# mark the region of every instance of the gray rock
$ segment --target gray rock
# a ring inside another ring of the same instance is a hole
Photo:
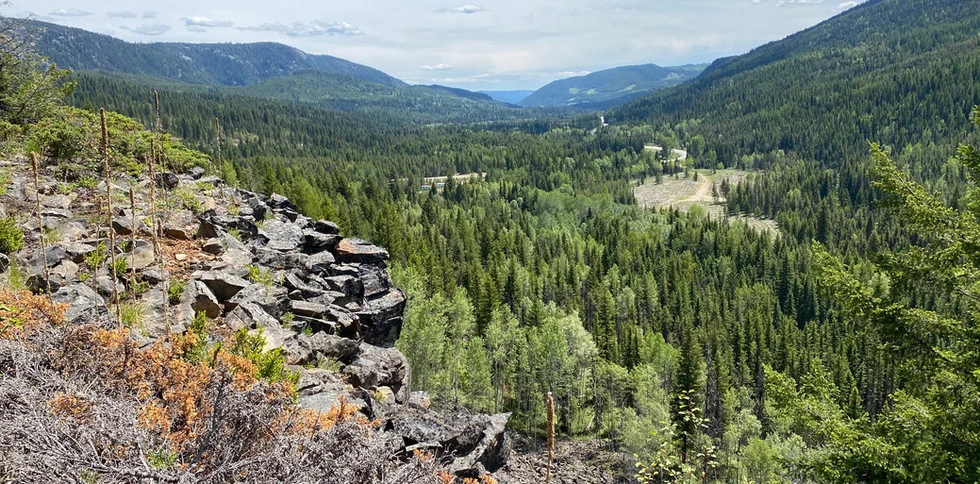
[[[155,174],[155,180],[157,187],[162,188],[168,190],[173,190],[179,185],[180,181],[179,177],[175,174],[167,172],[163,172]]]
[[[304,248],[310,252],[318,252],[326,250],[334,250],[339,242],[342,238],[341,236],[321,233],[310,229],[306,229],[303,231],[304,235]]]
[[[392,431],[402,436],[407,448],[415,446],[438,449],[439,457],[449,471],[460,477],[479,477],[483,472],[499,470],[506,462],[511,450],[511,445],[506,433],[506,424],[510,417],[510,413],[491,416],[479,414],[475,415],[441,413],[425,410],[415,407],[403,407],[391,420]]]
[[[73,242],[65,245],[64,249],[74,263],[83,263],[86,256],[96,251],[96,247],[92,245],[83,243]]]
[[[324,234],[335,235],[340,234],[340,227],[333,222],[325,220],[319,220],[314,222],[313,226],[316,231]]]
[[[132,216],[128,213],[121,216],[113,218],[112,227],[116,234],[124,236],[130,235],[134,233],[145,232],[149,231],[148,227],[138,218],[134,221]]]
[[[211,238],[206,241],[202,248],[205,253],[216,255],[220,255],[224,253],[226,249],[225,245],[221,239],[217,238]]]
[[[157,265],[143,270],[140,274],[141,279],[152,285],[155,285],[165,281],[169,278],[169,274],[165,270],[158,267]]]
[[[188,304],[195,314],[199,312],[205,312],[209,319],[217,318],[221,313],[222,308],[218,300],[206,284],[198,280],[190,280],[186,286],[184,292],[181,296],[181,304]]]
[[[390,258],[387,250],[360,239],[354,238],[345,238],[340,241],[336,248],[337,260],[341,262],[381,263],[386,261]]]
[[[283,287],[274,286],[266,288],[263,284],[250,284],[250,285],[239,292],[225,304],[226,309],[230,311],[239,305],[248,302],[254,303],[258,305],[267,313],[275,317],[280,314],[278,298],[287,298],[282,294],[286,291]]]
[[[267,247],[271,249],[282,251],[291,251],[297,249],[304,239],[303,231],[296,225],[291,223],[287,223],[274,219],[265,222],[259,231],[259,235],[267,240]]]
[[[104,317],[108,317],[108,311],[105,300],[89,287],[82,284],[74,284],[61,288],[51,296],[54,302],[70,304],[66,314],[66,319],[72,323],[93,323]]]
[[[410,393],[410,382],[411,374],[408,362],[404,355],[395,348],[382,348],[362,343],[357,357],[341,371],[352,385],[371,390],[383,386],[391,388],[394,392],[398,403],[403,403],[407,400]]]
[[[96,288],[99,294],[108,298],[109,302],[113,301],[114,287],[117,294],[122,294],[124,291],[124,286],[113,280],[112,275],[100,274],[95,277]]]
[[[321,317],[327,312],[328,306],[312,302],[294,300],[290,302],[290,312],[296,315],[317,318]]]
[[[389,347],[393,346],[400,333],[406,298],[403,292],[398,289],[393,289],[381,297],[370,300],[365,303],[360,311],[356,313],[358,317],[361,334],[365,341],[378,346]]]
[[[182,216],[170,217],[162,224],[163,233],[166,237],[178,240],[193,240],[199,231],[200,222],[185,213]]]
[[[43,208],[41,212],[42,217],[48,218],[63,219],[67,219],[72,217],[72,213],[67,209],[55,208]]]
[[[318,332],[311,335],[299,333],[283,342],[282,348],[288,364],[303,365],[321,361],[325,359],[336,361],[347,364],[354,360],[359,350],[359,343],[353,340],[332,335],[322,332]]]
[[[331,290],[340,292],[350,297],[358,299],[364,297],[364,288],[362,280],[349,275],[342,275],[340,276],[333,276],[323,278]]]
[[[187,173],[192,179],[196,180],[201,178],[206,172],[205,168],[195,166],[190,168]]]
[[[306,270],[309,271],[320,274],[324,274],[328,273],[331,266],[336,262],[333,254],[327,251],[325,251],[310,256],[306,261],[305,266]]]
[[[298,212],[298,208],[287,198],[285,196],[274,193],[267,199],[267,205],[274,210],[288,210]]]
[[[389,274],[383,269],[377,266],[365,264],[358,264],[358,279],[363,290],[361,295],[366,298],[373,298],[386,292],[392,287]]]
[[[235,307],[225,318],[225,322],[231,329],[236,330],[243,328],[276,327],[280,326],[279,321],[267,313],[256,302],[245,302]]]
[[[71,199],[68,195],[57,194],[55,195],[41,196],[40,199],[41,205],[46,208],[51,208],[65,210],[69,209],[71,203]]]
[[[255,259],[260,265],[279,270],[286,270],[305,266],[309,256],[303,253],[293,252],[285,253],[278,250],[262,247],[257,247],[254,249]]]
[[[205,284],[209,288],[219,301],[227,301],[234,297],[237,293],[251,284],[247,281],[237,276],[223,272],[213,271],[208,271],[200,274],[195,274],[194,278],[199,280]]]
[[[254,196],[247,199],[246,202],[252,214],[256,220],[265,220],[270,211],[269,206],[263,202],[260,198]]]
[[[79,266],[70,260],[66,259],[50,270],[50,274],[59,276],[68,283],[77,281]]]
[[[137,243],[135,250],[118,255],[117,258],[124,258],[129,269],[139,271],[144,269],[154,264],[155,260],[155,255],[152,246],[148,243]]]

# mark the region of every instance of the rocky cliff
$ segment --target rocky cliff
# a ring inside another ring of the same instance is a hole
[[[43,169],[37,188],[25,161],[3,163],[5,190],[0,197],[0,217],[13,216],[24,232],[25,247],[8,256],[0,255],[0,270],[10,269],[35,293],[49,292],[54,301],[68,304],[67,319],[72,324],[91,323],[112,326],[118,316],[144,348],[167,335],[183,333],[201,313],[211,321],[211,338],[216,341],[242,330],[265,337],[265,352],[279,350],[289,368],[299,375],[296,389],[299,405],[327,412],[342,400],[355,403],[366,418],[378,421],[386,437],[400,439],[398,454],[410,456],[416,449],[435,453],[443,468],[460,477],[476,477],[503,467],[511,448],[504,430],[508,417],[437,412],[429,409],[426,394],[411,391],[411,370],[405,357],[394,347],[401,328],[407,295],[393,285],[386,268],[387,250],[360,239],[344,237],[335,223],[307,218],[285,196],[264,195],[225,186],[218,177],[206,177],[203,169],[157,174],[152,192],[149,181],[125,176],[113,178],[111,224],[104,204],[106,184],[87,177],[69,184]],[[41,232],[48,244],[41,251]],[[108,226],[115,240],[110,244]]]

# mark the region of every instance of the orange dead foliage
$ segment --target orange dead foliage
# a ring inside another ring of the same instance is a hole
[[[62,324],[65,320],[65,312],[68,308],[67,304],[54,304],[46,297],[33,294],[27,291],[12,291],[4,287],[0,292],[0,338],[7,339],[16,339],[25,337],[41,327]]]

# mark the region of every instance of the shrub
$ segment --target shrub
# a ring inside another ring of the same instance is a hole
[[[175,305],[179,303],[181,297],[186,288],[186,282],[176,279],[171,279],[168,286],[167,292],[168,300],[171,305]]]
[[[23,232],[13,217],[9,216],[4,218],[0,219],[0,253],[9,254],[20,250],[24,247],[23,236]]]
[[[142,303],[137,302],[120,304],[120,316],[122,324],[128,328],[137,328],[142,326],[145,318],[145,308]]]
[[[104,242],[100,242],[96,249],[83,257],[90,270],[95,271],[104,263],[107,258],[106,250],[106,246]]]

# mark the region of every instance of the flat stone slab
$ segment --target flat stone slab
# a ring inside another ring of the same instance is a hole
[[[342,262],[353,262],[376,263],[387,261],[389,258],[389,253],[385,249],[358,238],[345,238],[340,241],[336,248],[337,259]]]

